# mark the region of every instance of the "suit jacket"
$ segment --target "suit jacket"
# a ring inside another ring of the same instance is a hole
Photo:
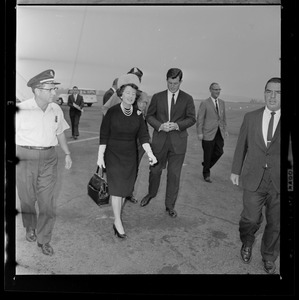
[[[168,105],[167,90],[164,91],[160,92],[153,95],[151,102],[148,108],[146,118],[147,122],[154,128],[152,140],[152,144],[151,145],[154,153],[159,153],[162,149],[166,141],[167,135],[170,135],[171,140],[174,150],[176,154],[183,154],[186,152],[187,144],[187,136],[188,138],[187,128],[188,128],[195,124],[196,120],[195,115],[195,109],[194,102],[192,96],[180,90],[179,91],[171,121],[177,123],[180,129],[169,132],[159,131],[161,125],[169,120],[168,109]]]
[[[81,115],[81,111],[74,107],[73,105],[74,101],[77,105],[79,105],[81,109],[84,107],[84,100],[82,95],[78,94],[76,100],[76,102],[72,93],[70,96],[69,94],[68,100],[68,104],[70,107],[70,113],[76,113]]]
[[[222,137],[225,138],[226,127],[226,123],[225,102],[218,98],[218,106],[219,114],[217,114],[216,108],[214,103],[211,97],[209,98],[201,102],[198,109],[196,126],[197,134],[203,134],[203,140],[209,141],[213,140],[216,134],[219,126],[221,133]]]
[[[107,91],[106,91],[103,97],[103,105],[107,102],[114,93],[115,92],[114,89],[111,88]]]
[[[234,155],[232,167],[232,173],[242,176],[242,184],[244,188],[250,191],[256,191],[261,181],[263,175],[265,164],[269,168],[272,180],[276,190],[280,193],[280,120],[277,126],[271,143],[268,149],[263,138],[262,129],[262,123],[264,108],[259,109],[245,114],[243,122],[240,131]]]

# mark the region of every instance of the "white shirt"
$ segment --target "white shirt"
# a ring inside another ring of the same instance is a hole
[[[267,136],[268,128],[271,116],[271,112],[266,106],[265,109],[263,113],[262,129],[264,141],[266,146],[267,146]],[[273,126],[273,136],[274,136],[276,128],[280,119],[281,111],[280,109],[276,111],[275,112]]]
[[[17,106],[19,109],[16,115],[16,144],[23,146],[39,146],[41,147],[56,146],[58,143],[57,135],[61,134],[65,130],[69,128],[69,124],[65,121],[63,112],[59,105],[55,103],[50,103],[47,108],[45,112],[38,106],[34,98],[32,98],[17,104]]]
[[[216,109],[216,101],[217,99],[217,103],[218,109],[219,111],[219,103],[218,99],[219,98],[215,99],[212,97],[210,98],[212,99]]]
[[[175,104],[178,96],[179,90],[174,93],[171,92],[168,89],[168,95],[167,93],[168,99],[168,108],[169,122],[170,120],[170,116],[171,110],[170,112],[171,108],[172,96],[174,94],[174,95]]]

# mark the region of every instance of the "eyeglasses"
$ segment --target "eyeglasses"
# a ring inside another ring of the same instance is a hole
[[[47,90],[51,92],[54,91],[58,90],[58,88],[56,87],[48,89],[44,88],[37,88],[43,90]]]
[[[217,91],[221,91],[221,89],[216,89],[212,88],[212,90]]]

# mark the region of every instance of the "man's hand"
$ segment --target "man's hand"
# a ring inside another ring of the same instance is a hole
[[[70,169],[72,165],[72,160],[70,155],[66,155],[65,158],[65,167],[66,169]]]
[[[179,130],[179,127],[177,123],[171,122],[167,121],[169,122],[166,122],[162,124],[161,125],[159,129],[159,131],[163,131],[168,132],[174,130]]]
[[[161,124],[161,125],[159,129],[159,131],[163,131],[167,132],[171,131],[169,129],[169,122],[168,122]]]
[[[169,128],[169,131],[175,130],[179,130],[179,128],[178,124],[173,122],[169,122],[168,124]]]

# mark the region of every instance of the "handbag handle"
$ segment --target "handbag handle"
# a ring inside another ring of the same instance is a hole
[[[98,174],[100,168],[101,167],[97,166],[96,173],[97,174],[101,177],[103,177],[104,171],[102,167],[101,170],[102,171],[101,174]]]

